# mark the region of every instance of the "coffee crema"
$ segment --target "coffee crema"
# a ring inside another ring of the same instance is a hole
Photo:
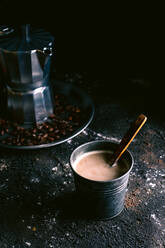
[[[82,155],[74,162],[73,167],[73,168],[76,172],[76,173],[85,178],[96,181],[108,181],[119,177],[126,173],[129,169],[129,167],[125,159],[120,159],[114,167],[111,167],[109,164],[110,158],[112,154],[113,153],[111,151],[99,150],[95,151],[94,151],[88,152]]]

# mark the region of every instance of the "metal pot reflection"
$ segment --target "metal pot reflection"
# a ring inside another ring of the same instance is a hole
[[[6,106],[7,118],[16,122],[26,124],[40,122],[44,121],[49,115],[53,113],[53,109],[54,105],[51,87],[49,80],[53,41],[53,37],[46,33],[41,30],[36,30],[31,33],[31,39],[26,42],[24,37],[20,38],[16,33],[14,37],[6,37],[6,36],[0,39],[0,66],[3,73],[3,82],[5,89],[6,87],[7,102]],[[29,27],[28,30],[25,24],[26,31],[30,32]],[[12,44],[13,38],[15,42],[14,45]],[[44,38],[46,42],[42,42]],[[41,41],[40,38],[43,38]]]

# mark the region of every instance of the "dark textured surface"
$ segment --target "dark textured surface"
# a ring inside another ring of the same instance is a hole
[[[70,248],[74,247],[83,248],[111,248],[115,247],[120,248],[134,247],[141,248],[163,248],[165,245],[164,205],[165,154],[164,150],[165,144],[165,131],[164,116],[160,115],[162,103],[162,98],[157,96],[152,102],[156,92],[154,91],[153,86],[150,82],[141,79],[127,81],[119,86],[117,82],[111,81],[104,83],[95,79],[89,78],[84,74],[73,74],[59,77],[61,79],[67,80],[68,83],[74,83],[87,91],[90,96],[94,99],[96,110],[94,119],[90,126],[75,138],[61,145],[45,149],[34,151],[17,151],[0,149],[0,248],[15,248],[32,247],[36,248],[63,247]],[[104,139],[114,141],[119,141],[127,130],[130,124],[140,113],[146,114],[148,118],[147,122],[131,144],[129,148],[134,157],[135,163],[131,173],[125,201],[125,207],[122,213],[117,217],[108,221],[98,221],[86,220],[77,214],[84,209],[76,209],[76,203],[74,193],[74,184],[72,172],[69,165],[69,158],[71,153],[78,145],[91,140]],[[109,91],[108,83],[111,87]]]

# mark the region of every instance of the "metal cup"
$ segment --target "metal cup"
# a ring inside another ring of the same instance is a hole
[[[108,151],[114,151],[118,144],[103,140],[93,141],[82,145],[75,149],[72,153],[70,159],[70,164],[73,171],[76,189],[77,194],[80,198],[81,204],[81,210],[79,211],[84,211],[84,215],[88,218],[98,220],[107,220],[115,217],[121,213],[124,207],[124,203],[127,186],[130,172],[132,169],[134,161],[131,154],[127,149],[121,157],[121,161],[123,159],[127,162],[128,166],[128,170],[121,176],[117,178],[107,181],[96,181],[85,178],[78,174],[74,168],[74,164],[79,157],[84,154],[91,151],[103,150]]]

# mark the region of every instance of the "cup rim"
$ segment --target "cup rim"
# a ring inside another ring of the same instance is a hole
[[[119,144],[119,142],[107,140],[93,140],[95,141],[90,141],[82,144],[73,150],[70,156],[70,164],[71,168],[74,172],[75,174],[79,176],[79,177],[91,182],[96,183],[101,183],[99,184],[105,183],[114,182],[118,180],[123,178],[124,177],[129,174],[133,167],[134,163],[134,159],[132,153],[127,148],[123,154],[126,152],[128,153],[130,157],[132,162],[131,161],[131,165],[128,171],[119,177],[109,180],[103,181],[91,180],[93,179],[86,178],[77,173],[75,169],[73,168],[73,164],[72,159],[75,152],[79,149],[85,146],[95,143],[104,143]]]

